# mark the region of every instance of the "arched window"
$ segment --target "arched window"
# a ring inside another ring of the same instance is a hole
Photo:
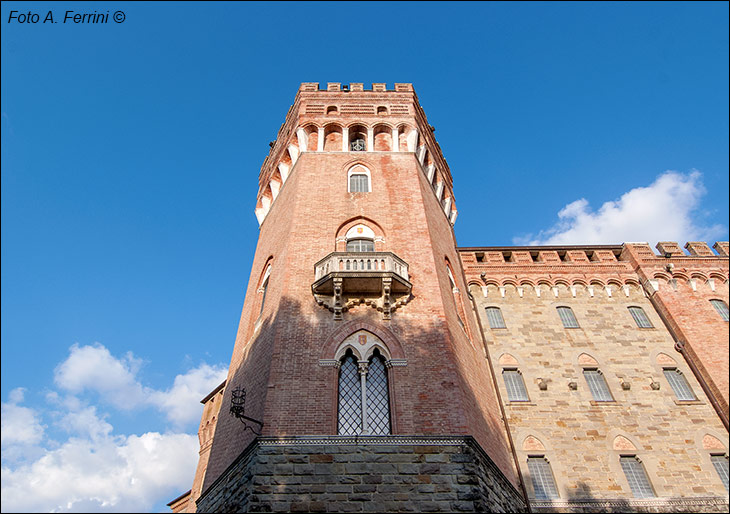
[[[654,498],[655,494],[647,475],[643,464],[639,458],[635,455],[622,455],[620,458],[620,463],[630,487],[633,495],[637,498]]]
[[[262,279],[261,285],[258,291],[262,294],[261,299],[260,309],[259,316],[263,313],[265,303],[266,295],[268,287],[271,270],[271,264],[269,264]]]
[[[728,466],[728,457],[727,453],[715,453],[710,456],[713,465],[718,475],[727,491],[729,488],[729,483],[728,479],[729,475]]]
[[[683,401],[693,401],[697,399],[684,376],[676,367],[664,367],[663,370],[664,375],[678,400]]]
[[[371,192],[370,181],[370,171],[363,166],[357,165],[348,170],[348,192],[354,193],[359,192],[365,192],[363,193]]]
[[[512,402],[522,402],[529,401],[529,399],[522,375],[518,368],[503,368],[503,377],[509,401]]]
[[[576,318],[571,308],[569,307],[556,307],[564,328],[580,328]]]
[[[357,359],[352,349],[348,348],[344,355],[340,360],[340,366],[338,382],[338,435],[386,435],[391,433],[388,376],[386,364],[386,360],[378,348],[370,347],[369,358],[364,361]],[[369,337],[364,334],[357,334],[360,339]]]
[[[547,500],[558,499],[559,495],[555,481],[549,461],[541,454],[536,456],[529,456],[527,462],[528,468],[530,475],[536,500]]]
[[[342,358],[339,372],[338,391],[338,434],[351,435],[356,435],[362,433],[362,398],[361,381],[358,372],[358,366],[357,361],[351,350],[347,350],[346,355]]]
[[[349,147],[350,151],[367,151],[367,130],[364,126],[357,125],[349,129]]]
[[[358,224],[349,229],[345,236],[346,240],[346,251],[351,252],[374,252],[374,240],[375,236],[374,231],[365,225],[361,224]]]
[[[711,303],[723,320],[724,321],[729,321],[730,319],[729,313],[728,306],[724,301],[713,299],[715,300],[710,300]]]

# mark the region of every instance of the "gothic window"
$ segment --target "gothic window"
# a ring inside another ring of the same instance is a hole
[[[620,463],[628,482],[634,497],[639,498],[651,498],[655,497],[654,492],[645,470],[642,462],[634,455],[620,456]]]
[[[550,500],[560,498],[549,461],[543,456],[530,456],[527,461],[529,473],[532,480],[533,487],[536,500]]]
[[[267,291],[269,283],[269,279],[271,271],[271,265],[269,264],[265,272],[259,291],[261,294],[261,301],[260,306],[259,317],[263,312]]]
[[[564,328],[579,328],[579,325],[575,316],[571,308],[562,306],[564,307],[556,307]]]
[[[729,481],[728,454],[712,454],[710,458],[711,458],[712,463],[727,491],[729,488]]]
[[[349,192],[369,192],[369,177],[365,174],[351,174],[349,178]]]
[[[500,308],[496,307],[487,307],[486,310],[487,318],[491,329],[505,329],[506,325]]]
[[[360,192],[364,193],[371,192],[371,180],[370,171],[362,165],[354,165],[348,172],[348,184],[347,182],[348,192],[355,193]]]
[[[718,300],[710,300],[711,303],[721,317],[725,321],[729,321],[729,314],[728,305],[724,301]]]
[[[683,374],[677,368],[664,368],[663,372],[678,400],[697,400],[693,392]]]
[[[384,358],[376,347],[367,362],[357,360],[350,348],[340,361],[338,392],[338,435],[390,435],[391,429],[389,406],[389,394],[387,370]]]
[[[595,402],[609,402],[614,401],[604,377],[602,373],[598,369],[592,368],[587,368],[582,371]]]
[[[358,366],[357,361],[351,350],[348,350],[341,362],[339,373],[338,414],[338,434],[351,435],[356,435],[361,433],[362,429],[362,403],[361,382],[358,371]]]
[[[390,426],[389,405],[387,372],[384,360],[376,348],[368,363],[368,373],[366,383],[366,413],[368,426],[371,434],[390,434]]]
[[[524,381],[522,376],[518,369],[512,368],[512,369],[503,369],[503,377],[509,401],[511,402],[524,401],[529,401]]]
[[[642,308],[640,307],[628,307],[628,311],[629,310],[634,320],[639,328],[654,328],[653,325]]]
[[[353,239],[347,241],[346,251],[351,252],[374,252],[374,241],[371,239]]]

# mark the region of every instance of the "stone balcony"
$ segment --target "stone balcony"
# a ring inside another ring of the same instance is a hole
[[[318,304],[332,311],[336,320],[341,320],[343,312],[356,305],[363,303],[383,313],[383,319],[389,319],[393,311],[410,300],[412,287],[409,281],[408,264],[391,252],[333,252],[315,264],[315,281],[312,285],[312,291]]]

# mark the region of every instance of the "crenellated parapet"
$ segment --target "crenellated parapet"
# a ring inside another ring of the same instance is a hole
[[[339,152],[396,153],[409,153],[415,156],[425,177],[431,185],[434,194],[452,225],[458,216],[454,200],[451,173],[433,133],[434,129],[429,125],[411,84],[398,82],[390,91],[384,83],[373,83],[371,89],[365,89],[363,83],[328,83],[326,88],[320,88],[319,83],[302,83],[296,97],[261,168],[255,212],[260,225],[263,222],[302,154],[309,152],[326,153]]]

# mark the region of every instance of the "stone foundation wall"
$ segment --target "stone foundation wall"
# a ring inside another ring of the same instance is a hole
[[[522,497],[471,437],[351,437],[334,436],[330,437],[257,438],[199,499],[197,508],[199,512],[520,512],[526,511]]]
[[[533,513],[664,513],[698,513],[702,512],[715,513],[728,513],[728,499],[715,497],[697,497],[693,498],[671,498],[635,499],[593,500],[589,499],[566,501],[531,501],[531,508]]]

